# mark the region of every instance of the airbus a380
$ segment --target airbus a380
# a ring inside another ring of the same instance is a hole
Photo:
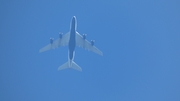
[[[100,55],[104,55],[103,54],[99,49],[94,46],[94,40],[91,40],[91,42],[87,41],[86,38],[86,34],[81,35],[76,31],[77,27],[77,21],[75,16],[73,16],[70,24],[70,31],[67,33],[63,35],[62,33],[59,33],[59,38],[53,42],[53,40],[54,39],[50,38],[50,44],[49,44],[46,46],[42,48],[41,48],[39,52],[43,52],[48,50],[60,47],[60,46],[64,46],[68,45],[69,46],[68,55],[68,62],[64,63],[63,65],[59,66],[58,70],[62,70],[68,68],[72,68],[79,71],[82,71],[81,67],[76,64],[73,60],[74,60],[75,52],[75,46],[78,46],[88,50],[96,53]]]

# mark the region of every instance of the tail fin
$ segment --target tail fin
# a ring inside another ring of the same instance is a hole
[[[82,71],[81,67],[77,65],[74,61],[72,61],[72,65],[70,67],[69,62],[64,63],[63,65],[59,66],[58,70],[64,70],[62,69],[72,68],[79,71]]]

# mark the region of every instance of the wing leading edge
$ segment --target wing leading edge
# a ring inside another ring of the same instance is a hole
[[[57,39],[51,44],[51,43],[40,49],[39,52],[43,52],[48,50],[58,48],[59,47],[68,45],[70,34],[69,32],[67,33],[63,35],[61,35],[63,36]]]
[[[96,47],[90,43],[90,42],[85,39],[83,39],[83,38],[77,31],[76,33],[76,46],[78,46],[88,50],[89,51],[91,51],[100,55],[103,56],[102,50],[101,52],[97,47]]]

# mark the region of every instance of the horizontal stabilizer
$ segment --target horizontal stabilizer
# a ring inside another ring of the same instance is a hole
[[[71,66],[69,62],[67,62],[65,63],[58,68],[58,70],[64,70],[62,69],[72,68],[79,71],[82,71],[81,67],[77,65],[74,61],[72,61],[72,65]]]
[[[72,68],[78,70],[78,71],[82,71],[81,67],[77,65],[73,60],[72,62]]]
[[[62,70],[67,68],[71,68],[69,67],[69,63],[67,62],[63,64],[64,65],[59,66],[58,70]]]

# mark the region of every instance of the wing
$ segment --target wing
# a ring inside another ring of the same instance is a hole
[[[100,55],[103,55],[103,53],[97,48],[93,45],[91,45],[91,43],[85,39],[83,39],[83,38],[77,31],[76,34],[76,46],[78,46],[88,50],[89,51],[91,51]]]
[[[48,50],[57,48],[61,46],[65,46],[68,45],[69,41],[70,33],[69,32],[65,34],[60,38],[56,39],[52,44],[49,44],[39,50],[39,52],[43,52]]]

